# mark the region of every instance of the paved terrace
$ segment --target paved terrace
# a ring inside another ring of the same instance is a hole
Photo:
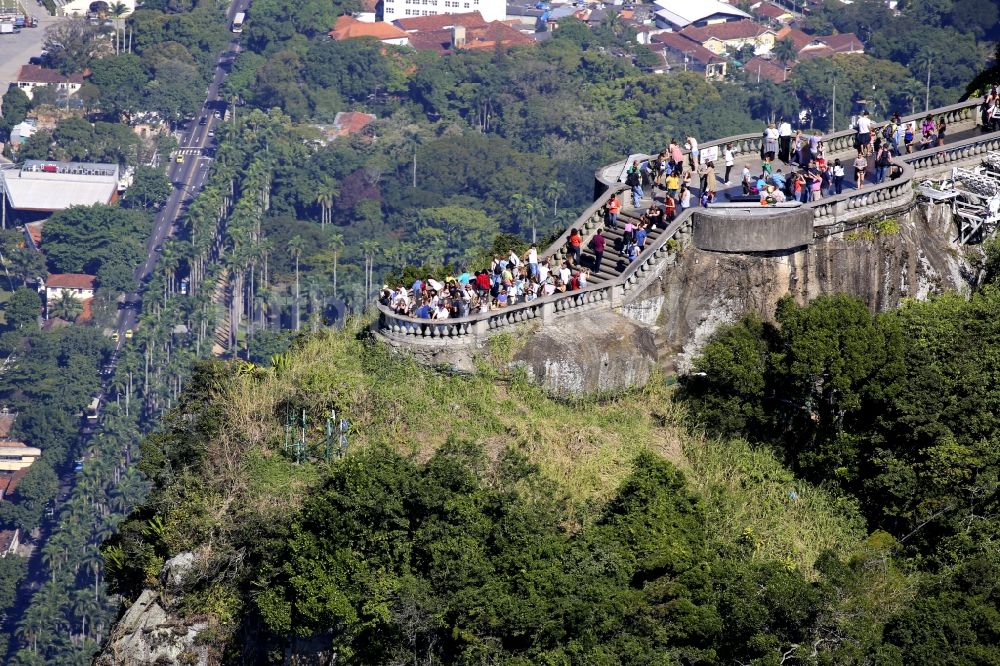
[[[911,209],[915,205],[917,183],[955,167],[978,162],[987,151],[1000,149],[1000,132],[983,133],[979,125],[979,99],[904,117],[902,122],[919,121],[930,112],[936,118],[944,116],[949,128],[945,145],[894,158],[892,163],[902,171],[896,179],[854,189],[854,132],[850,130],[823,135],[827,162],[839,158],[845,167],[844,193],[798,206],[767,208],[765,216],[760,205],[726,205],[726,193],[743,194],[739,183],[728,188],[719,182],[717,204],[707,208],[693,207],[681,212],[667,228],[650,231],[645,249],[631,264],[618,257],[622,231],[604,229],[608,242],[601,271],[591,275],[590,285],[581,290],[557,294],[481,314],[438,322],[398,315],[382,305],[376,333],[396,346],[419,348],[483,344],[489,336],[526,321],[538,319],[546,322],[596,309],[616,309],[628,304],[667,268],[675,263],[678,252],[692,244],[696,218],[715,218],[714,232],[720,231],[719,221],[731,226],[730,246],[720,248],[718,234],[713,239],[713,246],[704,248],[735,252],[774,251],[789,250],[857,226]],[[626,160],[600,168],[595,175],[601,195],[570,225],[584,236],[584,265],[592,265],[593,255],[587,247],[596,230],[604,227],[603,209],[614,193],[624,202],[619,222],[628,216],[637,219],[653,201],[648,194],[638,208],[632,208],[629,188],[620,182],[627,164],[646,155],[632,155]],[[744,165],[754,174],[759,174],[762,133],[750,133],[702,143],[699,149],[732,145],[736,160],[731,177],[737,181]],[[565,260],[569,228],[539,256],[551,257],[554,264]],[[748,243],[748,232],[763,228],[770,231]],[[718,161],[715,168],[720,179],[724,169]],[[775,168],[789,169],[778,160]]]

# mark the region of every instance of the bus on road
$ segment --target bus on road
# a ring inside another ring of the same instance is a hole
[[[245,19],[245,12],[238,12],[235,17],[232,24],[232,33],[241,33]]]
[[[100,404],[100,396],[94,396],[91,401],[85,412],[87,423],[96,423],[98,419],[98,415]]]

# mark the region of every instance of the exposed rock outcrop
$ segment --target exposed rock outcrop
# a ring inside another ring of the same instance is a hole
[[[613,312],[596,310],[571,320],[564,319],[551,326],[542,327],[530,336],[530,344],[525,345],[514,355],[514,364],[525,367],[530,377],[555,394],[579,394],[620,389],[645,384],[657,363],[657,350],[652,331]]]

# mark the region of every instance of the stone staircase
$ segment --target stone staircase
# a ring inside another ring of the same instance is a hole
[[[628,266],[628,260],[622,253],[624,246],[623,236],[625,223],[630,220],[634,225],[638,226],[641,216],[653,201],[647,197],[641,202],[642,206],[637,209],[623,207],[619,215],[616,228],[603,227],[603,234],[606,240],[606,247],[599,272],[593,272],[596,258],[593,251],[585,244],[582,254],[581,264],[592,271],[589,280],[589,284],[598,284],[615,280]],[[664,232],[665,227],[659,226],[654,229],[649,230],[646,241],[647,246],[657,239]]]

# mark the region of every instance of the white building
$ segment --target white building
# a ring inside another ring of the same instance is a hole
[[[8,211],[52,212],[78,205],[111,204],[117,199],[119,183],[119,168],[117,164],[101,163],[77,163],[35,160],[27,160],[19,167],[0,169],[0,203],[4,217]]]
[[[85,301],[94,297],[96,277],[92,275],[82,274],[49,274],[45,280],[45,289],[46,303],[51,303],[60,299],[63,293],[67,292],[73,297],[80,301]]]
[[[655,14],[657,27],[675,30],[680,30],[689,26],[701,27],[718,23],[748,19],[752,19],[751,15],[736,7],[717,0],[654,0],[657,10]]]
[[[388,22],[411,17],[445,15],[466,13],[478,11],[486,22],[506,20],[506,0],[384,0],[384,20]]]
[[[97,14],[103,11],[111,19],[109,7],[115,0],[108,2],[101,0],[69,0],[60,8],[64,15],[73,16],[84,16],[88,14]],[[120,0],[127,8],[127,12],[122,16],[128,16],[134,11],[136,3],[135,0]]]
[[[28,98],[32,100],[34,89],[41,86],[52,86],[58,91],[67,91],[70,96],[79,91],[84,81],[83,75],[78,73],[69,75],[64,75],[57,70],[44,68],[40,66],[30,64],[21,66],[16,83],[17,87],[24,91]]]

